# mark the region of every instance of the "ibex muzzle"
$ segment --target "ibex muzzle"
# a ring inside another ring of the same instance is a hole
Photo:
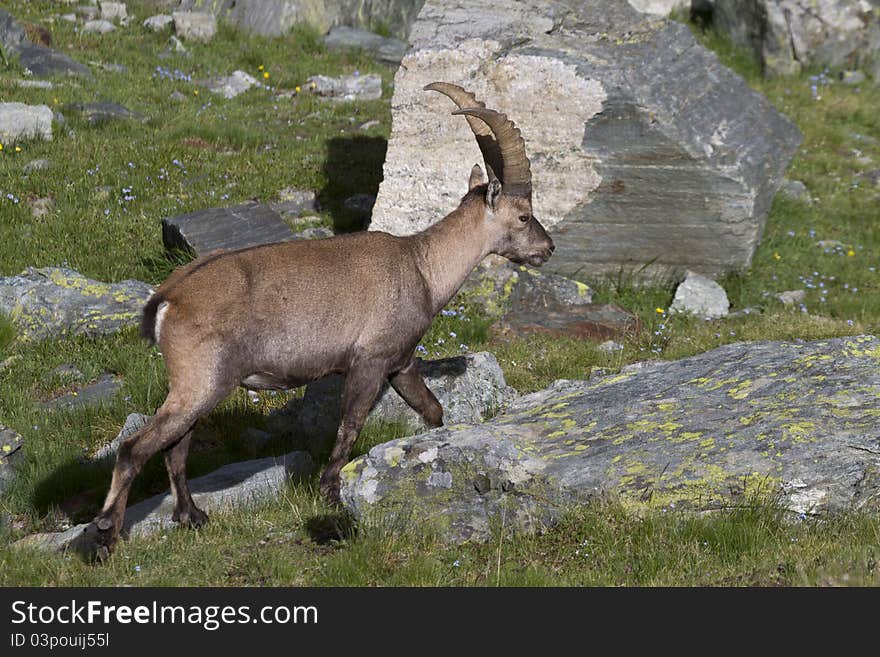
[[[469,189],[457,209],[421,233],[402,238],[374,231],[309,242],[278,243],[207,255],[173,272],[145,306],[141,333],[158,344],[164,356],[170,387],[167,398],[150,422],[121,445],[104,507],[90,528],[97,557],[107,557],[118,539],[131,484],[149,457],[162,450],[175,499],[174,521],[197,528],[208,519],[194,504],[184,470],[194,424],[239,385],[260,389],[290,389],[333,373],[344,373],[343,415],[332,454],[319,482],[322,495],[333,501],[339,500],[340,472],[385,380],[431,427],[442,425],[442,408],[418,372],[413,353],[436,313],[447,304],[476,265],[490,252],[539,267],[554,250],[554,243],[532,213],[530,168],[521,134],[506,116],[487,108],[459,86],[437,82],[426,88],[444,93],[458,105],[474,132],[485,161],[488,183],[478,165],[471,172]]]

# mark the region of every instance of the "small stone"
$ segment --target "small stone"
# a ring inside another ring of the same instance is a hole
[[[73,111],[80,114],[92,125],[98,125],[111,120],[122,119],[128,119],[145,120],[143,115],[133,112],[122,105],[116,103],[102,102],[96,103],[72,104],[64,106],[66,111]]]
[[[843,242],[836,240],[821,240],[816,243],[816,245],[823,249],[828,249],[843,248],[844,246]]]
[[[126,72],[127,70],[125,66],[117,63],[108,63],[102,63],[100,66],[102,70],[114,73],[121,74]]]
[[[31,161],[23,167],[23,173],[27,175],[34,172],[47,170],[50,166],[50,161],[44,158],[40,158]]]
[[[82,28],[84,32],[89,33],[106,34],[115,30],[114,24],[109,21],[102,19],[90,20],[85,22]]]
[[[143,23],[143,27],[154,32],[162,31],[173,27],[174,20],[171,15],[163,14],[159,14],[147,18]]]
[[[253,76],[241,70],[237,70],[228,76],[213,78],[200,83],[211,92],[219,94],[228,99],[234,98],[259,83]]]
[[[172,35],[169,40],[169,43],[166,52],[171,52],[181,54],[189,53],[181,40],[176,36]]]
[[[345,101],[378,99],[382,97],[382,80],[380,76],[375,74],[362,75],[364,76],[355,75],[333,78],[319,75],[308,78],[308,88],[318,96],[335,101]]]
[[[315,192],[311,190],[303,190],[291,187],[280,190],[277,194],[277,200],[269,203],[271,208],[286,218],[300,217],[304,212],[315,212],[318,208]]]
[[[602,352],[610,355],[618,352],[624,350],[624,345],[612,340],[608,340],[598,345],[597,349]]]
[[[367,131],[373,128],[381,125],[381,121],[373,119],[375,120],[370,120],[364,123],[359,126],[359,130]]]
[[[54,84],[52,82],[45,80],[18,80],[14,82],[18,86],[22,88],[36,88],[48,90],[54,88]]]
[[[36,219],[41,219],[50,213],[54,206],[54,200],[50,197],[45,197],[43,198],[36,198],[28,202],[31,209],[32,217]]]
[[[862,83],[867,79],[863,72],[857,70],[847,71],[843,71],[841,75],[841,79],[844,84],[851,85],[857,85]]]
[[[670,313],[687,313],[710,319],[716,319],[726,316],[729,311],[730,304],[725,291],[718,283],[695,272],[687,271],[685,279],[677,288],[673,302],[669,310]]]
[[[310,227],[298,232],[294,233],[293,240],[304,240],[323,239],[335,236],[332,230],[324,226],[316,226],[314,227]]]
[[[176,101],[182,101],[187,99],[187,96],[181,92],[176,90],[169,95],[169,99]]]
[[[67,13],[69,14],[64,14],[60,16],[60,19],[66,22],[75,23],[77,20],[77,15],[74,13]]]
[[[54,410],[96,405],[110,400],[121,390],[123,382],[121,378],[111,374],[103,374],[95,382],[73,392],[42,403],[42,407],[47,410]]]
[[[484,495],[491,490],[491,480],[486,474],[480,473],[475,477],[474,482],[474,488],[479,494]]]
[[[808,204],[812,204],[812,199],[806,186],[802,181],[796,180],[785,180],[780,188],[779,193],[785,196],[807,202]]]
[[[787,306],[791,306],[802,303],[806,297],[806,292],[802,289],[798,289],[796,290],[791,290],[782,292],[775,295],[780,302]]]
[[[214,14],[203,12],[173,12],[172,17],[176,34],[182,39],[192,41],[208,42],[215,36],[217,29],[217,23]]]
[[[358,193],[345,199],[343,204],[346,209],[361,215],[369,216],[375,203],[376,199],[375,195],[362,193]]]

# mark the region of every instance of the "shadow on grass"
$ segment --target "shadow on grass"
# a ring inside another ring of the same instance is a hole
[[[353,232],[365,229],[369,226],[369,212],[345,206],[346,199],[357,194],[376,195],[383,175],[383,165],[387,149],[387,142],[386,138],[357,136],[355,137],[337,137],[327,141],[327,155],[324,165],[324,171],[327,182],[326,186],[319,191],[317,199],[321,207],[330,213],[333,223],[333,229],[335,233]]]
[[[353,516],[343,511],[335,513],[321,514],[308,519],[305,523],[305,527],[312,541],[320,545],[326,545],[331,543],[351,539],[356,531]]]

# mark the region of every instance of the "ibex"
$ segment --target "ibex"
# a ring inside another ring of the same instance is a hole
[[[488,254],[498,254],[515,262],[541,266],[555,249],[552,239],[533,215],[530,164],[520,132],[505,115],[487,108],[468,91],[448,83],[432,83],[424,88],[446,94],[459,108],[452,113],[465,115],[482,152],[488,175],[487,183],[478,164],[470,171],[469,190],[455,210],[423,232],[402,238],[381,232],[364,232],[308,242],[275,243],[209,254],[176,270],[149,299],[143,312],[142,335],[158,344],[165,361],[171,390],[151,421],[121,444],[105,504],[93,523],[93,549],[99,558],[107,557],[118,540],[130,487],[146,460],[162,449],[175,500],[174,521],[197,528],[207,521],[207,515],[194,504],[184,471],[194,424],[239,385],[254,389],[289,389],[334,373],[344,373],[343,414],[330,460],[319,479],[322,496],[339,503],[340,472],[385,380],[431,427],[442,426],[443,409],[418,372],[414,350],[437,313],[448,303],[476,265]]]

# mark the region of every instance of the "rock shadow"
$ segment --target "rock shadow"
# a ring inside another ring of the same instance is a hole
[[[387,149],[387,140],[380,137],[347,136],[330,139],[327,145],[327,156],[323,166],[327,184],[317,193],[317,200],[321,208],[331,215],[334,233],[353,232],[366,229],[370,222],[370,214],[364,206],[363,202],[346,204],[346,200],[357,195],[370,195],[375,197],[383,177],[383,166]]]

